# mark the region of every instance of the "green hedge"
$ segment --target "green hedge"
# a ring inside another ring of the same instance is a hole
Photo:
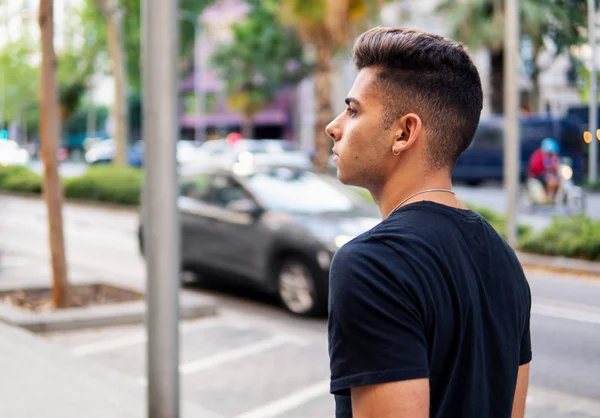
[[[86,173],[79,177],[64,179],[64,195],[68,198],[95,201],[126,205],[138,205],[141,193],[143,177],[141,169],[126,167],[100,166],[90,168]],[[42,177],[25,167],[11,166],[9,167],[0,167],[0,190],[23,193],[40,194],[42,189]]]
[[[596,191],[600,191],[600,181],[598,181],[595,183],[588,182],[587,185],[586,185],[588,189]]]
[[[27,167],[19,166],[12,166],[4,167],[0,166],[0,190],[4,190],[13,192],[30,193],[34,193],[38,194],[41,193],[42,185],[42,181],[41,176],[31,171]]]
[[[71,198],[127,205],[135,205],[139,204],[142,186],[143,178],[142,170],[128,167],[100,166],[90,168],[86,173],[78,177],[66,179],[64,183],[64,193],[67,198]]]
[[[544,230],[538,233],[529,235],[521,241],[520,246],[522,250],[546,255],[572,257],[595,261],[600,261],[600,220],[592,220],[586,216],[569,218],[555,218],[550,226]]]
[[[468,204],[466,205],[472,210],[479,213],[483,218],[487,220],[494,229],[502,236],[506,239],[506,218],[499,213],[491,209],[484,207],[480,207]],[[531,233],[532,229],[531,227],[527,225],[519,224],[517,227],[517,232],[519,239],[523,239]]]

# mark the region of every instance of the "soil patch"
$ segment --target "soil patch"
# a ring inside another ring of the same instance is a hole
[[[132,291],[114,286],[103,284],[91,284],[89,285],[70,286],[69,303],[67,308],[85,307],[95,305],[103,305],[135,301],[143,299],[143,295]],[[49,288],[33,288],[29,289],[22,289],[0,292],[0,302],[7,303],[11,305],[31,312],[52,311],[56,310],[52,298],[52,290]]]

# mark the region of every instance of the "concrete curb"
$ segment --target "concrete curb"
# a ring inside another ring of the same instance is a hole
[[[47,332],[85,329],[110,326],[136,324],[145,322],[147,309],[145,300],[131,302],[92,306],[80,308],[70,308],[58,311],[40,312],[31,312],[0,302],[0,321],[38,333]],[[182,291],[180,295],[180,318],[184,319],[205,317],[217,315],[217,304],[215,299],[189,292]],[[17,286],[13,283],[0,285],[0,291],[29,288],[42,287],[38,284],[34,283]],[[102,283],[114,286],[117,284],[101,281],[90,281],[90,283]],[[127,289],[138,292],[140,289]]]
[[[517,256],[524,268],[537,268],[546,270],[550,270],[557,273],[572,274],[583,274],[600,278],[600,262],[596,262],[556,256],[547,256],[516,251]]]

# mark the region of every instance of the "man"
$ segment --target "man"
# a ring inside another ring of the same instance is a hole
[[[531,354],[529,324],[531,298],[529,288],[522,269],[512,249],[481,216],[463,207],[451,189],[451,171],[459,155],[470,145],[479,121],[482,104],[482,91],[478,72],[462,45],[436,35],[396,28],[375,28],[363,34],[355,44],[353,57],[359,71],[346,101],[347,107],[326,129],[334,143],[333,150],[339,181],[368,189],[380,209],[383,221],[376,227],[340,248],[331,265],[329,333],[331,365],[331,392],[336,395],[336,416],[340,418],[523,418]]]
[[[546,203],[554,202],[554,198],[559,185],[558,172],[558,156],[560,149],[558,143],[552,137],[543,139],[539,148],[531,155],[529,162],[529,175],[534,178],[540,181],[546,190]]]

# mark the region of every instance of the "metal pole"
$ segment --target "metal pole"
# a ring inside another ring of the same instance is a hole
[[[144,206],[144,238],[147,269],[147,377],[148,383],[147,394],[148,418],[176,418],[180,417],[179,334],[178,330],[179,308],[179,269],[180,254],[179,223],[177,205],[178,186],[176,162],[176,140],[178,136],[177,108],[178,56],[178,1],[142,0],[142,64],[143,86],[143,127],[145,142],[145,178],[143,198]]]
[[[598,127],[597,112],[597,79],[596,56],[595,18],[595,0],[588,0],[588,26],[590,53],[590,60],[591,64],[590,73],[590,85],[589,108],[589,129],[592,136],[592,141],[589,150],[589,160],[588,164],[589,172],[588,176],[591,183],[596,183],[598,170],[597,164],[598,160],[598,139],[596,133]]]
[[[504,160],[504,184],[506,199],[506,232],[508,243],[514,247],[518,244],[517,229],[517,204],[520,170],[519,108],[519,68],[518,64],[519,48],[519,7],[518,0],[506,0],[505,7],[506,25],[505,29],[504,50],[504,111],[506,124],[505,129]]]

